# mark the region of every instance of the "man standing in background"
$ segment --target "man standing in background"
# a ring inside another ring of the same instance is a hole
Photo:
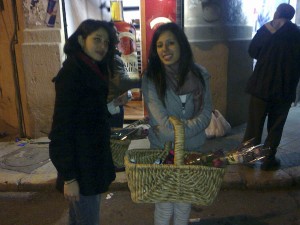
[[[295,9],[289,4],[283,3],[278,6],[275,13],[272,21],[267,23],[259,29],[250,44],[248,52],[251,57],[257,60],[253,73],[247,84],[246,91],[251,95],[249,107],[249,112],[246,131],[245,131],[243,142],[255,137],[255,144],[260,144],[264,125],[266,117],[268,117],[267,124],[267,128],[268,134],[264,143],[265,147],[270,147],[272,153],[265,160],[261,166],[262,170],[273,170],[280,167],[280,161],[275,157],[281,138],[285,122],[290,108],[296,97],[296,90],[300,75],[300,31],[297,26],[291,20],[295,14]]]

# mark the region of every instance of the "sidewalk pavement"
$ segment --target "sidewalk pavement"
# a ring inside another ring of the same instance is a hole
[[[48,151],[48,144],[49,140],[45,137],[33,139],[28,142],[0,142],[0,191],[36,191],[55,190],[56,170],[49,158]],[[263,171],[257,166],[252,168],[242,165],[231,165],[227,167],[223,183],[221,188],[254,189],[285,188],[300,184],[300,106],[295,106],[290,109],[289,115],[284,130],[281,142],[276,156],[281,160],[281,168],[275,171]],[[225,151],[233,149],[240,144],[245,130],[246,124],[232,128],[231,132],[224,137],[208,139],[203,148],[207,151],[211,151],[221,149]],[[125,172],[117,172],[117,177],[111,186],[111,190],[127,188],[127,182]],[[141,139],[139,140],[133,140],[128,149],[150,148],[148,139]],[[266,130],[262,136],[266,137]]]

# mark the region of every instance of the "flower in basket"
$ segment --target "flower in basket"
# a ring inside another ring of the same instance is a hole
[[[187,154],[184,160],[184,164],[189,165],[198,165],[214,167],[220,168],[221,167],[225,167],[227,163],[225,155],[223,151],[224,150],[217,150],[217,151],[206,153],[191,153]]]
[[[243,147],[239,147],[225,153],[222,149],[213,152],[205,153],[190,153],[185,157],[184,162],[187,165],[198,165],[218,167],[218,168],[223,167],[227,165],[234,164],[250,164],[263,159],[270,154],[270,148],[266,147],[262,144],[253,146],[249,142],[247,145],[243,145]]]
[[[164,161],[163,164],[174,164],[174,150],[170,150],[168,155]]]
[[[217,158],[213,160],[212,163],[214,167],[221,168],[225,167],[226,163],[225,161],[220,158]]]

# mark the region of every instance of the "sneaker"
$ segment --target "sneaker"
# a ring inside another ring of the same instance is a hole
[[[261,164],[261,169],[266,171],[270,171],[279,169],[281,165],[280,160],[274,157],[267,159]]]

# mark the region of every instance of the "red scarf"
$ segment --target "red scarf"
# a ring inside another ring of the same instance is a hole
[[[103,75],[103,74],[100,69],[96,62],[84,53],[83,52],[79,52],[77,55],[78,58],[80,59],[88,65],[102,80],[106,81],[108,80],[107,76]]]

